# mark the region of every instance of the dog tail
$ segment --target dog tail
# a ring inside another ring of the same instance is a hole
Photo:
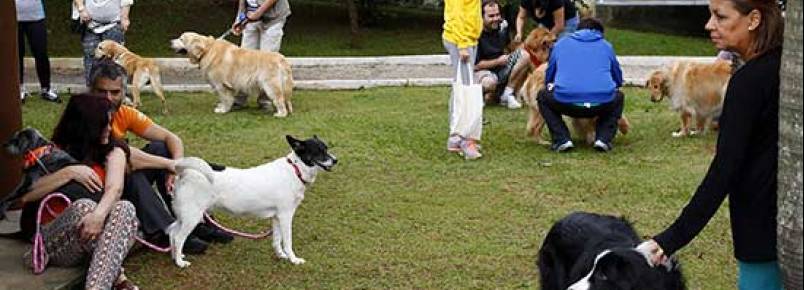
[[[207,162],[200,158],[196,157],[184,157],[177,162],[175,166],[176,172],[180,175],[186,170],[190,169],[195,170],[203,174],[207,179],[210,183],[214,183],[214,171]]]

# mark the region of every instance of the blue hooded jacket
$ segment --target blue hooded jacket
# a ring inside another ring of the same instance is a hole
[[[602,33],[596,30],[583,29],[559,40],[552,49],[546,73],[546,83],[554,83],[554,98],[558,101],[564,103],[582,104],[587,103],[598,104],[612,101],[617,88],[621,87],[623,83],[622,72],[611,44],[604,39]]]

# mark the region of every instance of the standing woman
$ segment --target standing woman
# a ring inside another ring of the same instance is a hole
[[[470,77],[474,70],[473,66],[476,58],[478,39],[482,31],[481,5],[480,0],[444,0],[444,21],[442,37],[444,47],[448,51],[453,71],[460,71],[460,76],[464,84],[468,84]],[[469,160],[481,158],[477,143],[481,132],[474,132],[473,136],[462,136],[455,130],[455,121],[452,112],[452,100],[450,100],[450,134],[447,144],[448,152],[462,152],[465,158]]]
[[[755,289],[781,289],[781,279],[777,256],[776,242],[778,131],[779,75],[784,26],[781,12],[775,0],[709,0],[711,16],[705,27],[717,49],[735,52],[745,63],[730,79],[724,101],[716,154],[704,179],[673,225],[638,247],[650,254],[655,263],[663,262],[665,258],[688,244],[705,226],[728,194],[734,253],[738,266],[738,285],[740,290]]]
[[[22,85],[24,76],[23,72],[25,49],[25,39],[27,38],[31,51],[35,60],[36,73],[40,84],[40,96],[45,100],[55,102],[62,102],[57,94],[51,87],[51,71],[50,64],[47,52],[47,31],[45,17],[45,9],[43,0],[15,0],[18,25],[18,41],[20,88],[20,97],[23,102],[29,94]]]
[[[77,199],[51,222],[43,226],[41,230],[48,259],[45,264],[60,266],[75,266],[89,262],[85,285],[89,289],[136,289],[123,275],[122,263],[133,244],[138,225],[135,207],[129,202],[120,200],[123,188],[125,171],[129,153],[127,144],[110,137],[111,133],[110,119],[113,106],[106,96],[84,94],[71,97],[54,132],[52,141],[82,164],[72,165],[36,180],[22,199],[25,204],[21,221],[22,231],[29,237],[33,235],[35,224],[30,221],[36,219],[35,212],[41,198],[50,193],[58,190],[71,181],[75,181],[88,189],[92,194]],[[31,262],[30,251],[25,254],[25,263]]]

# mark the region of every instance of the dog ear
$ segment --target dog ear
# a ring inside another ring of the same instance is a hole
[[[287,135],[285,136],[288,143],[294,151],[300,150],[303,149],[303,143],[299,140],[290,135]]]

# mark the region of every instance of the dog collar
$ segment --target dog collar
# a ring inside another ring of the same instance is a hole
[[[526,52],[528,53],[529,57],[530,60],[534,67],[534,69],[538,68],[541,64],[542,63],[537,57],[535,54],[535,52],[530,49],[526,47],[523,47]]]
[[[27,169],[35,165],[39,162],[39,158],[50,153],[54,145],[52,143],[47,145],[41,146],[30,150],[26,152],[23,158],[23,169]]]
[[[301,171],[297,165],[289,158],[286,158],[286,161],[293,167],[295,174],[297,177],[302,183],[302,184],[306,185],[310,182],[305,181],[302,176]]]

